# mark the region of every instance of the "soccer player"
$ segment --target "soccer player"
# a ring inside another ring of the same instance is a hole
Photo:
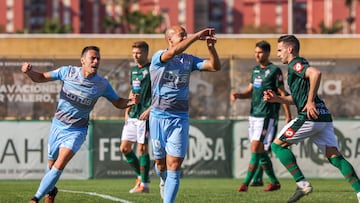
[[[125,124],[123,128],[121,140],[120,151],[125,155],[127,162],[134,170],[137,176],[135,186],[128,192],[133,193],[149,193],[149,179],[150,159],[148,150],[149,125],[148,120],[150,112],[151,98],[151,85],[149,68],[150,64],[148,57],[149,45],[144,41],[138,41],[133,43],[132,48],[132,55],[136,65],[130,69],[130,82],[131,86],[130,97],[134,94],[139,94],[141,98],[140,103],[126,109],[125,112]],[[138,159],[132,148],[134,143],[137,143]]]
[[[163,50],[158,51],[153,55],[150,67],[151,82],[152,90],[152,104],[149,121],[151,127],[150,134],[155,161],[155,171],[160,177],[160,192],[163,198],[163,203],[170,203],[174,202],[177,194],[180,182],[180,173],[181,165],[186,154],[188,144],[189,132],[189,87],[190,75],[192,71],[219,71],[221,67],[220,61],[215,46],[216,41],[215,32],[213,28],[207,28],[188,36],[186,30],[180,26],[172,26],[165,31],[165,39],[168,44],[168,48]],[[197,40],[205,40],[209,54],[209,59],[205,60],[183,52]]]
[[[58,190],[55,186],[68,162],[69,162],[85,141],[88,129],[89,115],[99,97],[103,96],[108,100],[117,108],[124,109],[138,103],[140,99],[139,95],[133,95],[128,99],[119,97],[106,79],[97,74],[100,62],[100,51],[98,47],[94,46],[88,46],[83,48],[80,61],[82,67],[70,66],[62,66],[55,70],[43,73],[34,71],[32,65],[24,62],[20,70],[24,73],[34,82],[47,82],[57,80],[63,81],[60,92],[60,96],[56,112],[52,121],[52,125],[49,133],[48,146],[48,163],[46,173],[42,179],[39,187],[35,195],[28,203],[38,203],[46,194],[45,203],[53,203]]]
[[[284,127],[277,136],[271,146],[272,150],[276,155],[280,161],[287,169],[293,177],[296,182],[297,187],[293,196],[288,199],[288,203],[296,202],[304,196],[312,192],[313,188],[300,169],[296,161],[296,158],[289,148],[290,144],[296,144],[310,138],[314,142],[329,161],[334,166],[338,169],[353,188],[357,194],[357,197],[360,203],[360,182],[356,173],[353,167],[342,155],[338,149],[338,145],[334,131],[332,117],[323,100],[317,94],[321,78],[321,72],[317,69],[309,64],[307,60],[299,56],[300,44],[299,40],[293,35],[284,35],[278,38],[278,46],[277,55],[283,64],[288,64],[288,84],[292,95],[284,96],[278,96],[272,91],[268,91],[264,93],[264,99],[269,102],[275,102],[293,104],[296,106],[298,113],[297,117],[287,124]]]
[[[274,123],[278,116],[276,104],[268,103],[263,100],[263,92],[266,90],[272,90],[282,95],[286,94],[283,83],[283,76],[280,68],[271,63],[269,59],[270,53],[270,44],[266,41],[261,41],[255,44],[255,58],[259,65],[254,66],[252,72],[251,81],[249,84],[247,89],[239,93],[232,93],[230,96],[231,101],[233,102],[237,99],[251,98],[251,106],[249,120],[249,137],[251,144],[251,149],[252,153],[247,174],[245,179],[241,186],[238,188],[238,192],[246,192],[259,164],[260,163],[265,172],[269,177],[270,183],[263,191],[265,192],[279,190],[281,186],[275,175],[270,157],[264,148],[264,144],[271,140],[270,136],[272,136],[274,129]],[[288,105],[283,104],[287,120],[291,120],[291,116]]]
[[[271,144],[275,138],[278,130],[279,113],[281,105],[278,103],[274,103],[276,106],[275,105],[274,118],[275,116],[274,121],[273,129],[272,133],[267,136],[267,140],[264,145],[264,149],[267,153],[271,154]],[[261,163],[259,163],[255,173],[252,179],[250,186],[256,187],[258,186],[262,186],[264,185],[263,180],[263,169],[261,165]],[[291,117],[287,116],[286,117],[286,123],[288,123],[291,119]],[[286,110],[284,110],[285,112],[286,115]]]

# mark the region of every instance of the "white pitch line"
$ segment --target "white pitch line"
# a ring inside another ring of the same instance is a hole
[[[132,203],[132,202],[122,199],[107,195],[101,194],[99,194],[95,192],[89,192],[79,191],[65,190],[61,190],[63,189],[59,190],[59,191],[71,193],[85,194],[95,196],[101,197],[101,198],[110,200],[118,202],[128,203]]]

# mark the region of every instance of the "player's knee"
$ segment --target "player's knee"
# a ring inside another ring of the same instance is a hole
[[[338,167],[339,167],[341,163],[340,163],[342,159],[345,159],[341,156],[336,156],[334,157],[328,158],[329,161],[333,166]]]
[[[123,152],[121,153],[126,154],[130,152],[131,150],[132,149],[126,146],[122,145],[120,147],[120,152]]]

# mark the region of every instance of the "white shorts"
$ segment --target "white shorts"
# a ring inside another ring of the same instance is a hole
[[[303,141],[309,137],[312,141],[312,142],[316,144],[323,154],[325,155],[325,151],[326,147],[334,147],[338,148],[338,143],[334,131],[333,122],[323,122],[303,121],[296,118],[286,124],[277,136],[281,140],[293,144],[297,144]]]
[[[148,121],[142,120],[140,120],[136,118],[129,118],[125,123],[122,133],[121,140],[124,140],[132,142],[136,142],[140,144],[148,144],[149,131],[148,130]]]
[[[256,117],[249,116],[249,136],[250,142],[255,141],[259,141],[263,142],[265,147],[268,147],[264,149],[267,151],[271,142],[274,132],[274,119],[270,118]]]

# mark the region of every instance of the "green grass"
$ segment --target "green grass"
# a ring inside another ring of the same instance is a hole
[[[240,203],[278,203],[285,202],[292,195],[295,190],[295,184],[292,179],[280,179],[282,187],[279,191],[265,193],[261,191],[264,187],[250,187],[248,192],[242,193],[237,193],[237,188],[241,183],[241,179],[198,179],[185,177],[181,179],[181,185],[177,196],[176,203]],[[134,184],[134,179],[107,179],[85,180],[60,180],[57,185],[59,192],[56,199],[56,203],[109,203],[114,201],[95,196],[84,194],[65,192],[60,190],[92,192],[99,194],[108,195],[131,202],[138,203],[158,203],[162,202],[159,194],[159,179],[154,177],[151,181],[150,186],[150,193],[146,194],[129,194],[128,191]],[[314,192],[299,201],[299,203],[346,203],[357,202],[356,194],[347,182],[342,179],[309,179],[314,188]],[[40,181],[38,180],[0,180],[0,203],[11,203],[28,202],[36,191]]]

